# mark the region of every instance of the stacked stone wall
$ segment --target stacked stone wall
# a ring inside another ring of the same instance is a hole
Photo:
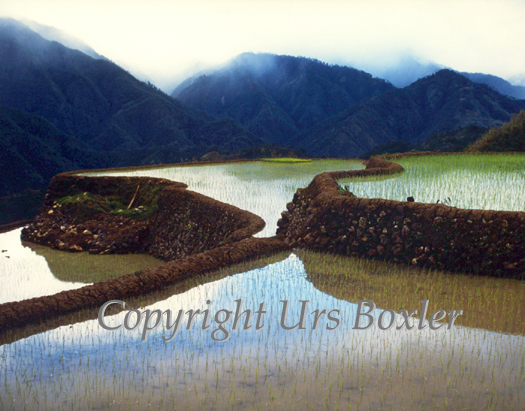
[[[459,209],[440,204],[430,204],[379,199],[365,199],[339,193],[336,178],[398,172],[400,168],[381,158],[374,158],[369,161],[365,170],[321,174],[315,177],[309,187],[298,191],[278,222],[278,236],[290,246],[314,249],[355,256],[363,256],[415,265],[513,278],[524,278],[525,272],[525,212],[515,212]]]

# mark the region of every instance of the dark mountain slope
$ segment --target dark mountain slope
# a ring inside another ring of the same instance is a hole
[[[37,116],[4,106],[0,106],[0,160],[3,170],[0,176],[0,196],[12,195],[18,192],[28,189],[39,189],[45,186],[55,174],[69,170],[102,167],[107,166],[108,162],[106,156],[87,148],[85,144],[80,141],[67,136],[50,123],[41,117]]]
[[[395,89],[391,84],[383,80],[373,78],[367,73],[346,67],[332,66],[311,59],[277,55],[245,53],[238,56],[223,68],[209,75],[203,75],[192,82],[188,80],[185,88],[178,87],[172,95],[183,102],[213,115],[221,117],[230,117],[238,121],[254,134],[280,144],[287,143],[290,138],[358,102],[368,98]]]
[[[84,141],[90,148],[106,151],[113,151],[112,157],[117,165],[140,164],[147,160],[143,157],[144,149],[148,152],[148,161],[158,162],[170,152],[174,156],[166,161],[175,162],[191,153],[200,152],[196,149],[212,141],[220,143],[218,148],[233,147],[237,150],[263,142],[234,122],[218,122],[211,116],[190,107],[168,96],[151,85],[140,82],[124,70],[109,61],[91,58],[77,50],[69,49],[58,43],[45,40],[22,24],[10,19],[0,19],[0,103],[44,117],[66,134]],[[200,156],[210,150],[202,147]]]
[[[497,126],[509,120],[512,113],[516,113],[525,107],[525,101],[517,101],[503,96],[485,85],[474,83],[463,76],[450,70],[442,70],[435,74],[422,79],[403,89],[395,90],[369,99],[356,105],[311,129],[297,137],[294,143],[306,149],[315,156],[325,155],[329,157],[358,156],[377,145],[397,140],[413,143],[421,143],[435,133],[456,129],[470,125],[485,127]]]

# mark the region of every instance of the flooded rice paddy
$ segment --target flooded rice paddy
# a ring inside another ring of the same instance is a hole
[[[160,265],[164,262],[146,254],[114,255],[92,255],[87,252],[71,253],[31,243],[22,242],[20,238],[21,228],[0,235],[0,280],[3,284],[0,288],[0,304],[53,294],[63,291],[79,288],[100,281],[107,280],[149,267]]]
[[[275,235],[278,220],[282,211],[286,211],[286,204],[291,201],[298,188],[306,187],[317,174],[328,171],[349,170],[364,168],[363,164],[356,160],[317,160],[306,163],[280,163],[256,161],[240,163],[171,167],[130,171],[123,171],[96,173],[90,173],[85,175],[136,176],[144,176],[162,178],[182,182],[188,185],[188,189],[213,198],[220,201],[231,204],[260,216],[266,223],[265,228],[255,237],[269,237]]]
[[[394,176],[353,179],[341,179],[338,183],[348,186],[350,190],[359,197],[388,199],[402,201],[406,201],[407,197],[413,196],[416,202],[431,203],[441,202],[454,207],[469,209],[525,211],[525,154],[474,155],[451,155],[420,157],[404,157],[392,160],[402,165],[405,169],[404,173]]]
[[[170,342],[172,332],[166,324],[151,331],[142,342],[142,329],[107,331],[97,321],[97,309],[87,310],[52,321],[0,334],[0,409],[28,410],[177,409],[189,410],[240,409],[418,410],[423,409],[522,409],[525,401],[525,295],[522,281],[466,276],[312,252],[294,251],[245,263],[201,276],[150,295],[127,299],[124,311],[113,305],[105,318],[106,326],[115,327],[136,317],[130,309],[171,311],[174,317],[183,309],[180,329]],[[171,178],[198,187],[200,178],[208,178],[200,192],[246,209],[243,198],[267,213],[273,207],[278,211],[271,218],[276,221],[297,188],[286,178],[278,179],[278,172],[265,171],[270,182],[261,193],[258,187],[266,179],[257,166],[248,163],[227,166],[245,166],[248,170],[223,172],[202,167],[180,167],[187,176]],[[384,310],[416,309],[420,313],[423,299],[429,299],[429,311],[463,309],[453,329],[430,330],[426,321],[421,322],[423,329],[406,330],[402,316],[396,316],[393,326],[385,331],[378,327],[379,316],[390,317]],[[379,307],[373,312],[374,324],[366,330],[354,329],[358,305],[361,300],[371,300]],[[82,283],[91,279],[80,271],[83,263],[73,263],[65,269],[53,268],[53,272],[78,272],[56,280]],[[290,305],[284,325],[290,327],[300,322],[301,301],[308,301],[303,329],[285,330],[281,324],[285,300]],[[234,331],[233,322],[238,300],[242,300],[242,310],[253,310],[249,325],[244,315]],[[31,289],[35,269],[25,265],[26,283],[16,280],[11,287]],[[188,330],[188,310],[207,310],[210,315],[198,314]],[[271,205],[281,188],[292,192],[282,197],[283,205]],[[235,201],[224,200],[213,194],[224,189]],[[258,311],[266,311],[257,325]],[[244,174],[253,176],[242,184]],[[226,312],[221,310],[233,311],[227,322]],[[419,198],[411,188],[409,195]]]

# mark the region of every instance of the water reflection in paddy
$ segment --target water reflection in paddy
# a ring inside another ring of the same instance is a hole
[[[202,330],[202,314],[197,318],[190,331],[183,326],[172,342],[163,342],[168,330],[156,329],[142,342],[139,330],[105,331],[95,319],[65,326],[0,347],[0,370],[6,373],[1,379],[0,396],[6,409],[142,409],[146,408],[175,409],[339,409],[424,409],[435,408],[452,409],[485,407],[491,409],[518,408],[525,393],[525,366],[524,337],[508,335],[477,329],[459,327],[451,330],[381,331],[375,326],[365,331],[353,330],[357,306],[319,291],[310,281],[300,258],[293,254],[283,260],[254,270],[244,270],[242,265],[236,268],[241,274],[223,278],[219,272],[198,279],[201,284],[186,291],[161,300],[144,299],[130,302],[130,307],[178,311],[207,308],[206,300],[211,300],[212,315],[219,309],[235,310],[235,300],[242,299],[244,309],[256,310],[264,302],[266,312],[263,329],[255,330],[255,318],[251,320],[252,329],[233,331],[231,321],[224,326],[232,336],[225,342],[212,341],[211,334],[218,326],[212,317],[209,330]],[[310,300],[305,330],[284,331],[280,326],[282,299],[290,302],[287,325],[294,325],[299,319],[300,300]],[[313,317],[310,313],[317,309],[340,310],[341,327],[327,331],[326,325],[333,325],[323,316],[316,330],[312,330]],[[106,318],[109,326],[122,323],[126,311]]]
[[[0,288],[0,303],[25,300],[31,298],[54,294],[66,290],[76,289],[92,283],[118,277],[122,275],[149,267],[160,265],[164,262],[146,254],[112,255],[93,255],[86,252],[76,253],[52,249],[48,247],[21,241],[20,236],[22,228],[0,234],[0,280],[2,284]]]
[[[256,310],[263,301],[267,311],[264,328],[232,331],[230,339],[222,343],[211,340],[211,334],[218,326],[212,319],[210,330],[202,330],[202,316],[198,317],[191,330],[182,329],[172,342],[163,342],[162,337],[168,331],[160,329],[150,333],[146,342],[141,342],[139,331],[104,331],[95,319],[96,313],[72,315],[60,327],[30,336],[30,327],[11,333],[0,348],[0,408],[11,409],[268,409],[520,409],[525,395],[525,341],[523,335],[510,335],[486,330],[501,322],[494,311],[510,313],[508,297],[519,315],[520,292],[506,295],[499,279],[496,292],[488,284],[477,285],[460,298],[447,300],[457,304],[472,300],[477,311],[475,328],[459,327],[449,331],[382,331],[375,327],[365,331],[352,330],[356,312],[355,298],[370,298],[383,308],[399,309],[399,299],[389,298],[405,286],[381,290],[381,284],[360,276],[349,268],[363,260],[339,260],[326,254],[317,259],[294,253],[282,261],[255,269],[238,266],[236,276],[223,278],[225,274],[214,273],[148,296],[127,300],[128,308],[172,310],[206,309],[206,299],[212,300],[212,311],[235,308],[235,299],[243,299],[243,308]],[[297,188],[308,184],[313,176],[305,177],[305,182],[287,183],[285,170],[277,173],[251,165],[242,172],[235,170],[242,164],[233,164],[231,169],[216,166],[171,168],[173,175],[145,173],[188,183],[192,189],[257,213],[267,220],[266,236],[274,233],[276,221]],[[299,300],[310,300],[305,330],[284,331],[279,324],[282,307],[281,299],[290,301],[289,325],[298,321]],[[332,331],[325,329],[328,322],[324,316],[315,332],[312,328],[314,309],[340,309],[341,327]],[[429,288],[418,291],[422,297],[438,296],[434,280],[423,276],[421,283]],[[125,312],[108,317],[108,325],[121,323]],[[375,266],[363,264],[362,269],[372,276],[381,275]],[[395,282],[406,281],[404,277],[386,265]],[[492,297],[492,305],[480,306],[475,303]],[[508,322],[509,330],[524,323]],[[420,309],[417,299],[408,309]],[[284,186],[289,191],[278,200]],[[331,164],[332,169],[349,168]],[[437,308],[446,300],[436,300]],[[339,263],[339,271],[332,268]],[[349,275],[343,279],[341,271]],[[368,287],[360,287],[368,280]]]

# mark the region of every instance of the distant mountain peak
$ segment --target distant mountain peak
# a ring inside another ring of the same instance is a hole
[[[37,22],[30,20],[24,20],[26,19],[20,21],[30,29],[37,33],[45,39],[51,41],[55,41],[71,49],[76,49],[93,58],[98,59],[107,59],[107,58],[97,53],[96,51],[83,41],[63,31],[51,26],[43,25]]]
[[[395,89],[390,83],[381,79],[375,79],[369,74],[353,68],[327,64],[314,59],[264,53],[244,53],[237,56],[221,68],[209,74],[185,82],[171,94],[185,103],[218,117],[229,117],[238,121],[254,134],[278,144],[285,143],[302,131],[365,99]]]

